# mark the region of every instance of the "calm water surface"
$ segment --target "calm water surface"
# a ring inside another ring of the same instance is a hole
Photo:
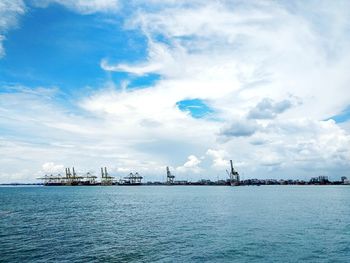
[[[0,187],[0,262],[350,262],[350,187],[344,186],[263,186],[259,187],[171,186],[112,187]]]

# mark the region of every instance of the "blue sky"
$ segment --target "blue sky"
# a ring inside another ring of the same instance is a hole
[[[109,15],[103,16],[99,14],[79,15],[58,4],[52,4],[45,8],[34,8],[30,6],[25,16],[21,17],[19,28],[9,31],[6,36],[5,47],[7,55],[0,61],[1,71],[1,79],[6,83],[24,83],[28,86],[59,86],[64,92],[68,92],[72,89],[82,89],[88,86],[94,87],[109,78],[117,83],[128,78],[127,74],[107,74],[99,65],[101,58],[108,58],[112,61],[136,61],[144,59],[147,55],[146,51],[147,45],[145,37],[135,30],[123,30],[123,18],[112,19]]]
[[[89,171],[97,173],[100,166],[109,166],[112,174],[121,177],[132,171],[139,171],[149,180],[163,180],[165,167],[169,166],[179,179],[224,178],[230,158],[245,177],[272,178],[286,178],[295,177],[305,179],[322,174],[337,178],[343,175],[348,176],[350,156],[349,118],[350,95],[348,91],[350,58],[348,1],[296,1],[291,4],[285,1],[227,1],[213,2],[191,1],[120,1],[116,0],[94,1],[53,0],[21,1],[0,0],[0,144],[1,164],[0,182],[33,181],[42,174],[60,172],[66,167],[74,165],[82,173]]]

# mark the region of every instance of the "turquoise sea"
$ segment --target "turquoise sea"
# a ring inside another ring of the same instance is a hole
[[[111,186],[109,187],[0,187],[0,262],[350,262],[350,186],[248,186],[236,187],[214,186],[147,186],[131,187]]]

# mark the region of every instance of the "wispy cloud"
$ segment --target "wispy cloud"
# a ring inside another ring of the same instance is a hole
[[[26,12],[25,3],[21,0],[4,0],[0,1],[0,60],[5,54],[5,50],[3,44],[3,43],[6,39],[6,33],[18,25],[18,18]]]
[[[120,4],[118,0],[37,0],[32,2],[35,6],[40,7],[46,7],[51,4],[54,3],[62,5],[72,10],[82,14],[89,14],[98,12],[107,13],[114,13],[118,11],[120,7]]]

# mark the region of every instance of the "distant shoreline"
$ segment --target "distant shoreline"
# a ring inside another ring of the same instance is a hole
[[[332,186],[337,185],[350,186],[349,184],[337,183],[334,183],[330,184],[245,184],[237,185],[234,187],[241,186]],[[232,187],[230,185],[218,184],[195,184],[197,183],[189,184],[171,184],[173,185],[165,184],[150,184],[144,183],[146,184],[132,185],[108,185],[112,187],[114,186],[118,186],[122,187],[129,186],[135,187],[136,186],[185,186],[183,187],[190,186],[228,186]],[[0,186],[41,186],[50,187],[55,186],[53,185],[45,185],[41,183],[1,183]],[[55,185],[57,187],[74,187],[78,186],[83,187],[88,187],[101,186],[103,187],[107,185],[94,185],[90,186],[86,185],[78,185],[74,186],[64,185]]]
[[[44,186],[44,184],[42,183],[1,183],[0,186]]]

